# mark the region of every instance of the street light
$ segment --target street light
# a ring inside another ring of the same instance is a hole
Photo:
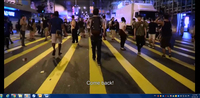
[[[80,7],[77,8],[80,9]]]
[[[86,9],[86,7],[82,7],[85,9]]]

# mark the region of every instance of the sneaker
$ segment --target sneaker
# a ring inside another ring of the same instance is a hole
[[[142,54],[140,53],[142,52],[138,52],[138,55]]]
[[[124,51],[127,49],[123,48],[119,48]]]

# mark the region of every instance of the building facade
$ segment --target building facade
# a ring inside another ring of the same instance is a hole
[[[162,7],[166,10],[163,12],[171,14],[173,16],[172,23],[173,21],[173,25],[177,26],[177,30],[179,31],[181,26],[183,25],[181,25],[183,22],[185,29],[185,31],[189,31],[189,28],[194,26],[195,20],[195,0],[155,0],[154,3],[154,7],[158,10],[160,10],[161,6]]]

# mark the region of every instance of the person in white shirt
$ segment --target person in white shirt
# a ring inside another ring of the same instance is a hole
[[[124,17],[123,18],[122,16],[121,21],[119,24],[119,33],[121,40],[120,45],[121,43],[121,48],[119,49],[123,50],[126,50],[124,47],[125,42],[127,38],[126,25],[126,21]]]

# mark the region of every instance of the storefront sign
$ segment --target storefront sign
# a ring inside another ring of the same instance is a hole
[[[15,16],[15,12],[9,11],[4,11],[4,15],[7,16],[13,16],[14,17]]]

